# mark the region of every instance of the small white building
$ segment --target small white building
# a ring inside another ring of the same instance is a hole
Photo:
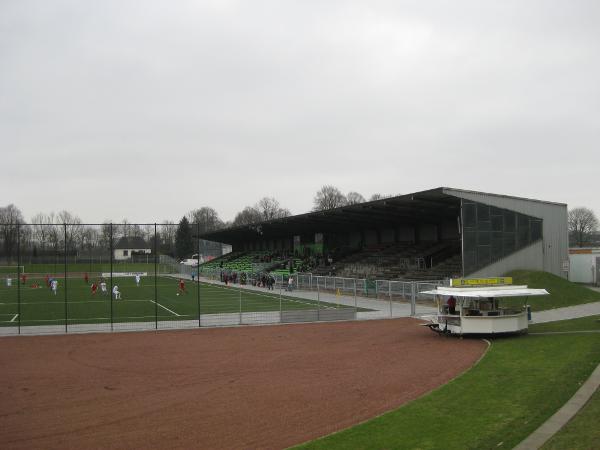
[[[600,248],[571,248],[569,251],[569,280],[573,282],[600,285]]]
[[[114,247],[113,255],[115,260],[120,261],[132,259],[131,258],[133,254],[139,255],[142,254],[151,254],[152,252],[149,244],[145,242],[143,238],[139,237],[122,237]]]

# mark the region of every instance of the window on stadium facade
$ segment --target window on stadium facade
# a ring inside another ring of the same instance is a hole
[[[472,273],[542,239],[542,219],[512,211],[472,201],[463,200],[462,210],[463,256],[464,274]]]

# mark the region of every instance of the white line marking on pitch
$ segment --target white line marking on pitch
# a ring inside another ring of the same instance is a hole
[[[153,303],[154,303],[158,306],[175,315],[176,316],[180,317],[181,315],[167,308],[159,303],[154,301],[155,300],[148,300]]]
[[[14,316],[10,321],[10,322],[14,322],[16,318],[17,318],[19,314],[15,314]]]

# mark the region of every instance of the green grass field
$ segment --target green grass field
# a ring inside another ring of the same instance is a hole
[[[510,449],[524,439],[561,407],[577,390],[600,362],[600,333],[513,336],[493,339],[489,350],[478,364],[461,376],[436,390],[398,409],[346,430],[299,446],[304,449],[442,449],[446,450],[483,449]],[[599,448],[597,426],[598,394],[588,405],[548,447],[560,449]],[[531,326],[531,332],[598,330],[597,317]]]
[[[550,295],[529,300],[533,312],[593,302],[600,301],[600,293],[587,288],[587,287],[546,272],[522,270],[509,272],[506,276],[512,276],[514,285],[527,285],[531,288],[543,288],[547,290]],[[502,301],[507,304],[512,304],[508,298]],[[515,300],[513,304],[518,305],[520,300]]]
[[[63,274],[65,270],[64,261],[59,260],[54,264],[30,264],[22,265],[20,270],[28,274]],[[82,273],[86,272],[91,273],[109,272],[111,268],[110,262],[102,263],[78,263],[67,261],[67,271],[70,273]],[[143,272],[154,273],[154,263],[134,263],[123,261],[113,261],[112,268],[113,272]],[[0,266],[0,278],[9,274],[16,279],[16,266]],[[157,264],[158,273],[171,273],[172,270],[165,264]]]
[[[7,287],[4,281],[0,286],[0,320],[2,326],[52,325],[112,322],[119,322],[188,320],[198,318],[198,311],[202,314],[216,314],[262,312],[316,309],[337,309],[345,306],[290,297],[282,295],[280,299],[279,291],[262,290],[257,292],[230,287],[186,281],[186,293],[178,296],[178,282],[176,278],[162,276],[156,277],[156,287],[154,276],[142,277],[141,285],[137,288],[133,277],[113,277],[113,284],[117,284],[122,294],[122,300],[111,300],[111,295],[92,294],[90,287],[92,280],[87,285],[81,276],[68,278],[66,286],[63,278],[58,278],[58,290],[56,296],[46,287],[44,278],[28,278],[26,285],[21,287],[19,295],[15,279],[12,287]],[[42,287],[36,288],[30,286],[37,282]],[[106,281],[110,293],[110,280]]]
[[[600,448],[600,428],[597,426],[600,415],[600,389],[591,398],[574,418],[542,447],[543,450],[580,450]],[[586,332],[593,331],[600,333],[600,316],[590,316],[590,317],[544,324],[539,324],[534,327],[535,332],[557,332],[582,331]]]

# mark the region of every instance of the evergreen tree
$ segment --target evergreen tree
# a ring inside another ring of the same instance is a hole
[[[188,219],[184,216],[179,223],[176,233],[175,242],[176,256],[180,259],[186,258],[191,256],[194,252],[194,246],[192,237],[191,228]]]

